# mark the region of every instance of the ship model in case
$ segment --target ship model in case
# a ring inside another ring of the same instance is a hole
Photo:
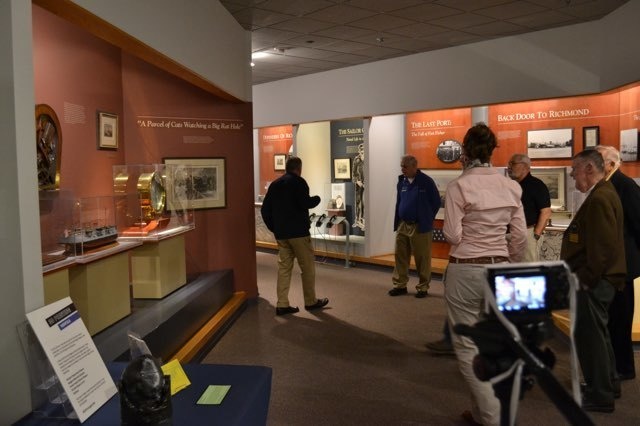
[[[65,230],[64,236],[58,241],[65,245],[65,252],[71,254],[78,254],[104,246],[116,241],[118,234],[116,226],[110,225],[106,226],[78,228],[71,230]]]

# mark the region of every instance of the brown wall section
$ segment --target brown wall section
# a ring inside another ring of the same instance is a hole
[[[36,103],[45,103],[53,108],[60,120],[63,143],[60,186],[61,190],[69,190],[77,197],[101,196],[113,194],[112,177],[112,166],[124,163],[124,144],[127,136],[122,134],[122,123],[120,119],[120,147],[117,151],[97,150],[96,115],[97,110],[113,113],[122,118],[122,82],[120,50],[85,32],[37,6],[33,6],[34,83]]]
[[[161,163],[164,157],[213,157],[226,159],[226,208],[195,211],[196,229],[186,235],[187,272],[191,274],[228,268],[234,271],[235,289],[247,291],[249,297],[257,297],[257,280],[255,264],[255,232],[253,199],[252,136],[251,104],[226,102],[184,81],[131,56],[50,13],[34,5],[33,14],[35,86],[36,102],[50,104],[60,118],[63,138],[61,189],[72,191],[76,197],[113,194],[113,165]],[[120,145],[116,151],[98,150],[96,143],[96,111],[105,111],[119,115]],[[177,117],[176,123],[185,120],[190,122],[205,121],[211,125],[211,129],[139,127],[138,120],[142,117]],[[65,104],[84,111],[85,119],[79,121],[65,114]]]
[[[196,210],[195,215],[196,230],[188,234],[186,239],[187,261],[187,273],[193,273],[228,268],[234,269],[236,290],[245,290],[253,297],[257,296],[255,261],[255,231],[252,160],[253,154],[251,104],[232,104],[221,100],[185,82],[130,55],[122,54],[124,129],[129,141],[126,152],[126,164],[161,163],[163,158],[172,157],[199,158],[225,158],[227,190],[226,209]]]

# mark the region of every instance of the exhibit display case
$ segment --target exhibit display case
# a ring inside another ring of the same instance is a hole
[[[83,256],[114,244],[118,237],[115,215],[114,197],[110,195],[104,196],[77,198],[67,191],[40,191],[40,205],[41,247],[43,255],[43,267],[73,257]]]
[[[117,165],[113,167],[113,187],[115,203],[115,213],[117,220],[120,239],[150,240],[155,241],[173,236],[195,228],[193,209],[190,204],[190,188],[194,188],[189,166],[158,164],[147,164],[145,165]]]

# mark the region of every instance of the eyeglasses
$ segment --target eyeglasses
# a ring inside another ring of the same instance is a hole
[[[519,161],[513,162],[514,161],[510,161],[509,160],[508,165],[511,166],[518,164],[521,164],[525,163],[523,161]]]

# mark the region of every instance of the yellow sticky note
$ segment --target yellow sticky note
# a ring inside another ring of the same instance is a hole
[[[172,396],[181,390],[185,388],[191,384],[182,367],[178,360],[174,359],[161,367],[164,374],[171,376],[171,394]]]

